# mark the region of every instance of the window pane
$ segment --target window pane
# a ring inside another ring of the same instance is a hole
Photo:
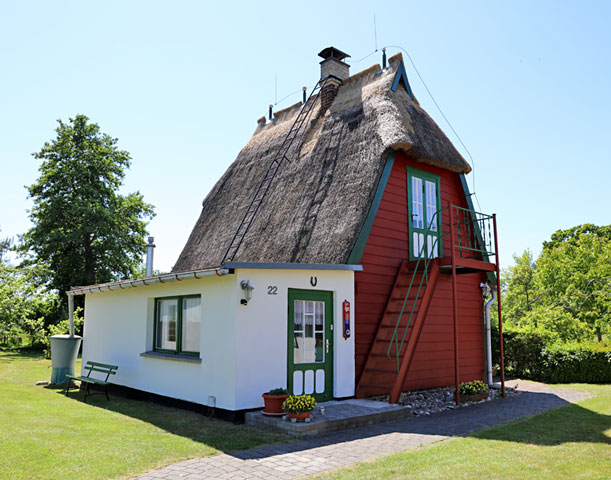
[[[200,298],[183,298],[182,319],[182,351],[193,352],[200,352],[200,320],[201,316],[200,311]]]
[[[426,196],[427,228],[436,232],[437,228],[437,218],[435,214],[437,210],[436,184],[433,182],[425,181]]]
[[[178,299],[166,299],[164,300],[158,300],[157,325],[157,331],[156,348],[172,350],[176,350],[176,346]]]
[[[311,301],[295,300],[294,303],[293,333],[294,331],[293,344],[293,360],[295,364],[311,363],[324,361],[324,302],[315,302]]]
[[[423,211],[422,192],[422,180],[416,177],[412,177],[412,217],[413,227],[420,228],[424,227]]]

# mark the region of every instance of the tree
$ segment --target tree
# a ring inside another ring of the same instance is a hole
[[[139,192],[122,195],[118,192],[130,163],[130,154],[117,148],[118,140],[100,131],[100,127],[83,115],[78,115],[65,123],[58,119],[57,136],[53,141],[45,143],[40,152],[32,154],[36,159],[43,160],[39,169],[41,174],[37,182],[27,188],[34,205],[29,215],[34,226],[21,239],[20,252],[28,256],[30,263],[44,261],[49,267],[51,274],[50,286],[59,291],[61,297],[71,286],[96,284],[130,277],[137,268],[146,249],[145,239],[147,220],[155,215],[153,207],[145,202]]]
[[[579,236],[583,234],[592,234],[604,239],[611,240],[611,225],[605,226],[599,226],[592,224],[584,224],[563,230],[558,230],[552,234],[550,241],[543,241],[543,250],[550,250],[566,242],[572,243],[574,245],[578,244]]]
[[[506,319],[515,325],[519,325],[522,318],[533,309],[536,303],[540,298],[541,293],[536,284],[535,279],[535,274],[536,270],[535,260],[530,250],[525,250],[520,256],[514,255],[513,257],[515,265],[508,268],[504,271],[503,287],[506,292],[503,301]]]
[[[598,341],[602,341],[602,335],[611,331],[611,239],[594,231],[586,233],[580,233],[571,237],[571,241],[561,241],[552,248],[545,248],[537,262],[537,276],[541,286],[548,294],[550,304],[561,307],[575,318],[587,324],[591,332],[596,334]]]

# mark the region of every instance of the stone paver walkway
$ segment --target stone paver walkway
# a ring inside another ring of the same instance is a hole
[[[536,414],[588,398],[588,394],[571,390],[550,388],[543,385],[520,380],[506,383],[510,386],[518,385],[519,394],[495,401],[481,403],[428,416],[414,417],[292,442],[259,447],[244,451],[179,462],[140,476],[138,480],[164,479],[169,480],[252,479],[290,479],[335,469],[377,457],[413,448],[523,417]]]

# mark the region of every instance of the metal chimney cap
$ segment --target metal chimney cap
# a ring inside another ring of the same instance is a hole
[[[331,46],[324,49],[320,52],[318,54],[321,58],[325,59],[333,58],[340,61],[351,56],[344,52],[343,52],[338,49]]]
[[[148,239],[148,245],[146,246],[154,246],[154,236],[149,236]]]

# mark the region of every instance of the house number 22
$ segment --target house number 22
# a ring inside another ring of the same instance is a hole
[[[277,295],[277,290],[278,290],[277,286],[268,286],[268,295]]]

